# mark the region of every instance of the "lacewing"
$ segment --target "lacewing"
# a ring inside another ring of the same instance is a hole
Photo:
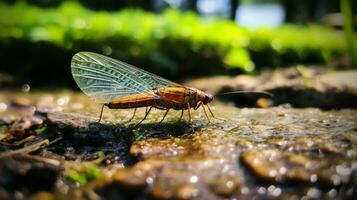
[[[170,109],[177,110],[181,110],[181,120],[184,110],[187,110],[189,115],[189,122],[191,122],[190,108],[197,109],[202,106],[208,121],[210,121],[205,108],[206,106],[213,118],[214,116],[207,104],[213,100],[213,96],[198,89],[184,86],[148,72],[124,62],[107,57],[96,53],[88,52],[79,52],[73,56],[71,63],[71,69],[74,80],[82,91],[98,103],[103,104],[100,115],[99,122],[102,117],[103,107],[106,106],[111,109],[120,109],[135,108],[134,113],[131,119],[135,116],[136,109],[142,107],[150,108],[146,112],[144,117],[138,124],[145,120],[153,107],[159,109],[166,111],[162,119],[159,123],[163,121]]]

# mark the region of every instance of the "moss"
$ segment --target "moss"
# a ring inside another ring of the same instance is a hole
[[[87,184],[87,183],[100,177],[101,177],[102,173],[100,168],[98,166],[94,165],[82,171],[73,170],[69,170],[66,175],[71,181],[79,183],[79,185],[83,186]]]

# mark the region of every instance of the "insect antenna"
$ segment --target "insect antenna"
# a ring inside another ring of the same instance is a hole
[[[275,96],[271,93],[263,91],[247,91],[243,90],[241,91],[237,91],[227,92],[214,95],[217,96],[221,96],[235,94],[256,94],[263,95],[271,97]]]

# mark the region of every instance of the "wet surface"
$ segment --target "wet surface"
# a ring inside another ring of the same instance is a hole
[[[29,197],[36,199],[62,199],[66,198],[91,199],[103,198],[108,199],[219,199],[230,198],[253,199],[355,199],[357,190],[357,110],[353,109],[327,110],[323,111],[315,108],[303,108],[299,109],[283,106],[260,109],[256,108],[247,108],[239,109],[228,103],[216,101],[210,106],[216,117],[209,125],[202,109],[193,112],[193,124],[187,123],[187,112],[179,122],[180,111],[170,111],[166,120],[158,125],[165,111],[154,110],[142,125],[135,127],[145,113],[145,108],[138,110],[136,118],[130,122],[126,122],[131,116],[134,110],[104,110],[103,120],[98,124],[100,107],[82,94],[68,91],[34,92],[24,92],[2,91],[0,95],[0,198],[7,199]],[[34,180],[41,183],[33,185]]]
[[[214,77],[197,79],[185,82],[187,85],[202,89],[213,94],[218,94],[226,92],[242,90],[247,90],[270,91],[274,96],[274,101],[267,100],[263,101],[257,101],[258,98],[265,97],[260,95],[235,95],[221,96],[235,102],[237,106],[252,106],[265,107],[271,105],[279,105],[288,103],[294,107],[315,107],[325,109],[348,108],[357,108],[357,71],[353,70],[337,71],[329,70],[325,67],[320,67],[313,66],[309,67],[299,66],[295,67],[263,71],[259,76],[245,75],[240,75],[233,77],[220,76]]]

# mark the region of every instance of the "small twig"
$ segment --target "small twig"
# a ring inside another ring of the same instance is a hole
[[[18,146],[22,145],[27,142],[29,141],[33,141],[36,137],[35,135],[31,135],[19,141],[14,142],[13,144],[14,146]]]
[[[59,167],[61,163],[61,161],[50,158],[42,157],[34,155],[25,154],[18,157],[16,158],[23,160],[36,161],[48,164],[49,165],[56,166],[54,167]]]
[[[23,148],[11,151],[7,151],[7,152],[0,153],[0,158],[2,158],[16,155],[20,154],[24,154],[32,152],[40,149],[46,146],[48,146],[49,142],[48,138],[39,142],[28,146]]]
[[[2,133],[4,134],[0,134],[0,141],[2,141],[11,137],[11,134],[9,133]]]

